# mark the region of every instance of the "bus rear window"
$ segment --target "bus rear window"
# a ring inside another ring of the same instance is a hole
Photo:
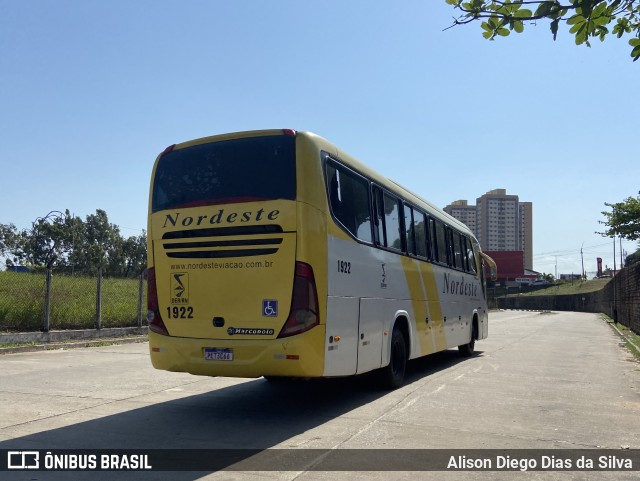
[[[208,143],[169,152],[161,157],[157,165],[153,189],[152,212],[166,209],[216,204],[246,202],[279,199],[295,200],[296,191],[295,152],[295,138],[291,136],[277,136],[255,137]]]

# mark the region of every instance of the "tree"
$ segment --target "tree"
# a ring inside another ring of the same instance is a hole
[[[84,232],[83,241],[80,247],[81,251],[80,261],[83,270],[88,271],[95,271],[101,267],[110,273],[115,270],[113,266],[119,262],[115,259],[120,255],[121,250],[120,245],[121,237],[117,226],[109,222],[107,214],[104,210],[97,209],[95,214],[88,215],[84,224]]]
[[[0,254],[7,256],[10,261],[37,267],[51,268],[66,265],[73,250],[73,220],[68,211],[64,214],[59,211],[51,211],[45,217],[40,217],[33,222],[31,229],[24,229],[19,232],[13,224],[0,225]]]
[[[590,47],[590,39],[599,38],[602,42],[610,33],[619,38],[632,36],[628,42],[631,47],[631,56],[635,62],[640,56],[640,0],[538,0],[534,1],[488,0],[445,0],[462,14],[454,18],[453,26],[466,24],[480,20],[484,38],[492,40],[499,36],[508,36],[511,31],[522,33],[526,24],[542,20],[550,21],[550,29],[555,41],[560,23],[566,24],[569,28],[569,33],[573,34],[577,45],[585,44]]]
[[[31,237],[28,236],[27,231],[23,231],[23,237],[25,237],[25,242],[24,246],[29,262],[34,265],[41,265],[51,269],[55,263],[64,264],[69,253],[69,238],[70,232],[68,220],[69,213],[64,214],[58,211],[52,211],[45,216],[37,219],[33,222],[32,226]]]
[[[80,238],[74,252],[74,266],[76,270],[87,273],[95,273],[98,268],[102,268],[104,273],[111,276],[127,277],[139,274],[146,266],[146,232],[137,237],[133,236],[126,239],[122,237],[118,226],[110,223],[107,214],[104,210],[97,209],[95,214],[87,216],[82,229]]]
[[[600,221],[598,222],[605,225],[609,228],[604,232],[600,232],[601,235],[611,237],[618,236],[630,240],[636,240],[640,239],[640,191],[638,197],[629,197],[622,202],[613,204],[609,203],[604,204],[612,209],[612,212],[604,211],[601,213],[606,217],[606,221]]]
[[[124,271],[120,274],[125,277],[130,277],[138,274],[146,268],[147,260],[147,241],[146,232],[145,231],[139,236],[132,236],[123,241],[124,265]]]
[[[23,237],[14,224],[0,224],[0,255],[6,257],[11,263],[16,262],[21,262],[26,256],[23,249]]]
[[[56,269],[72,273],[80,273],[94,275],[100,267],[106,275],[123,277],[137,276],[146,266],[146,233],[124,239],[120,234],[118,226],[111,224],[105,211],[98,209],[95,214],[86,216],[86,221],[71,215],[67,209],[64,214],[58,211],[53,211],[33,222],[31,229],[17,230],[14,224],[0,224],[0,254],[10,261],[28,265],[33,268]]]

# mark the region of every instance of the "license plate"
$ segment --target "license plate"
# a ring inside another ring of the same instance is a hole
[[[223,349],[217,348],[204,348],[204,356],[205,360],[222,361],[233,361],[233,350],[230,348]]]

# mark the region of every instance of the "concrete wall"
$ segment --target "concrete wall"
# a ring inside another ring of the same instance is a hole
[[[590,293],[572,295],[542,296],[524,296],[502,297],[497,299],[498,307],[506,309],[541,310],[552,310],[590,312],[602,312],[615,319],[622,324],[640,334],[640,262],[620,271],[602,290]]]

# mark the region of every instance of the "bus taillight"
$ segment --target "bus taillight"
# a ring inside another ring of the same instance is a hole
[[[281,338],[302,333],[319,324],[318,305],[318,300],[314,275],[312,267],[306,263],[296,262],[291,308],[289,316],[278,337]]]
[[[157,291],[156,285],[155,270],[154,268],[148,268],[147,291],[147,305],[148,309],[147,314],[147,318],[150,330],[158,334],[168,336],[169,334],[160,315],[159,311]]]

